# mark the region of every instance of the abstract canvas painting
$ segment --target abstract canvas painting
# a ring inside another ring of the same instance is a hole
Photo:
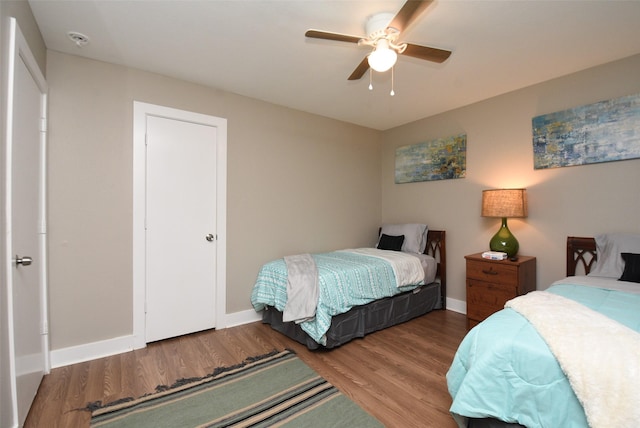
[[[640,158],[640,94],[636,94],[535,117],[532,119],[533,133],[534,169],[542,169]]]
[[[466,133],[454,136],[446,137],[412,145],[403,146],[396,149],[395,164],[395,183],[403,183],[438,180],[461,178],[465,177],[466,171]]]

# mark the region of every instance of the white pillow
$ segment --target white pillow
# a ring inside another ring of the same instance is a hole
[[[595,236],[597,255],[597,261],[594,267],[589,274],[589,276],[605,277],[617,279],[621,277],[624,270],[624,262],[621,256],[621,252],[640,253],[640,235],[635,234],[611,233],[609,234],[603,234]]]
[[[379,235],[385,234],[389,236],[398,236],[403,235],[405,236],[401,251],[409,253],[423,253],[427,244],[427,238],[428,228],[426,224],[384,224],[381,229],[381,234]]]

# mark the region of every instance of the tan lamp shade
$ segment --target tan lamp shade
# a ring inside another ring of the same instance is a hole
[[[482,217],[488,217],[512,218],[517,217],[527,217],[527,198],[526,189],[494,189],[490,190],[484,190],[482,196]]]

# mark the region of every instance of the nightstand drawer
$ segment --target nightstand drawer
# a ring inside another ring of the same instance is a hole
[[[513,285],[518,283],[518,269],[516,266],[512,266],[497,262],[488,262],[468,260],[466,268],[467,272],[467,278],[475,279],[500,284]]]
[[[513,285],[509,287],[472,279],[467,279],[467,316],[472,319],[478,320],[482,320],[494,313],[504,308],[504,304],[509,300],[516,297],[516,290]]]

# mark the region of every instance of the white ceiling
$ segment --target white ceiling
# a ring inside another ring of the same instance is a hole
[[[640,53],[640,1],[613,1],[437,0],[401,35],[403,41],[452,50],[453,54],[445,63],[437,64],[401,56],[395,68],[395,96],[390,97],[391,81],[389,72],[373,75],[373,91],[368,90],[369,74],[355,82],[346,79],[368,52],[368,48],[342,42],[308,39],[303,35],[308,28],[365,36],[364,25],[368,16],[381,12],[398,12],[405,0],[236,0],[232,1],[144,0],[28,0],[49,49],[162,74],[300,110],[380,130],[384,130],[569,73]],[[79,49],[67,36],[68,31],[81,32],[90,38],[89,44]]]

